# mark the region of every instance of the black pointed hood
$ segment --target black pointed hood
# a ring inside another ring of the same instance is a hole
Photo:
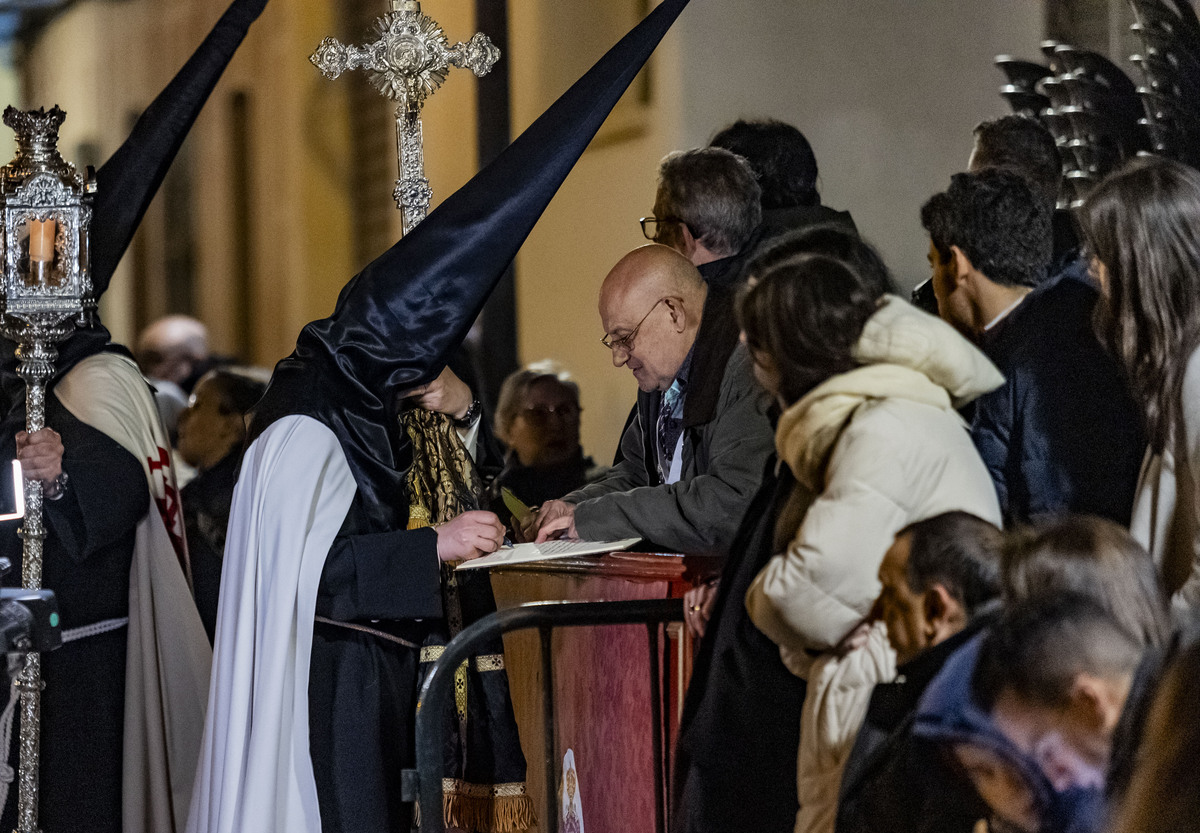
[[[432,212],[425,221],[351,280],[341,292],[332,316],[306,325],[293,354],[277,365],[267,392],[256,410],[251,439],[283,415],[308,415],[324,423],[337,435],[363,498],[379,512],[378,522],[392,528],[400,524],[400,500],[410,449],[396,438],[394,399],[397,393],[434,379],[463,339],[490,294],[567,175],[688,0],[665,0],[601,59],[495,160]]]
[[[128,138],[96,173],[98,190],[93,202],[93,216],[89,238],[94,294],[97,299],[104,293],[140,222],[204,104],[253,23],[262,12],[268,0],[234,0],[204,40],[172,80],[140,116]],[[60,345],[55,377],[59,378],[82,359],[105,349],[112,337],[97,319],[92,326],[78,329]],[[15,369],[11,343],[0,339],[2,369]]]
[[[94,216],[90,240],[93,281],[97,297],[106,290],[117,267],[146,211],[200,112],[248,31],[265,7],[267,0],[234,0],[197,49],[172,80],[141,115],[128,138],[96,173],[98,190],[94,203]]]

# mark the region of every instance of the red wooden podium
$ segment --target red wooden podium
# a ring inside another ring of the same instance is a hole
[[[517,631],[504,636],[506,663],[522,745],[528,764],[528,786],[538,812],[539,832],[556,831],[558,826],[543,818],[548,775],[553,773],[555,795],[561,784],[563,756],[568,748],[574,751],[586,833],[653,833],[655,826],[654,768],[659,768],[669,786],[669,760],[682,699],[690,673],[692,650],[690,635],[681,624],[671,624],[660,641],[653,665],[647,626],[635,625],[560,628],[551,632]],[[621,552],[598,556],[564,558],[493,571],[492,584],[499,609],[534,601],[611,601],[681,597],[691,585],[690,575],[698,570],[694,561],[677,555]],[[664,749],[657,757],[653,746],[651,673],[657,667],[662,683]],[[543,681],[547,670],[553,675],[553,745],[547,745],[544,729]],[[551,642],[548,665],[542,662],[542,642]]]

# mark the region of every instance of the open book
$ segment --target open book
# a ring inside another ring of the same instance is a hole
[[[587,541],[553,540],[543,542],[538,544],[530,543],[519,544],[503,547],[495,553],[459,564],[457,570],[500,567],[544,561],[571,556],[578,556],[600,554],[626,549],[641,539],[630,538],[616,541],[603,542]]]

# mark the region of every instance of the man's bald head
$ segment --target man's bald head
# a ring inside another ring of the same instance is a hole
[[[191,376],[196,365],[206,360],[209,356],[208,333],[204,324],[195,318],[183,315],[169,315],[154,321],[142,331],[137,342],[136,358],[142,370],[147,376],[181,384]]]
[[[673,295],[688,301],[697,301],[702,305],[706,286],[697,268],[685,257],[675,249],[659,244],[650,244],[638,248],[624,256],[610,271],[601,288],[600,302],[603,316],[603,309],[607,295],[618,297],[631,293],[647,297]]]
[[[600,289],[599,309],[606,336],[612,345],[614,366],[626,366],[633,372],[642,391],[663,390],[670,385],[691,348],[698,330],[708,288],[697,270],[686,257],[670,247],[654,244],[636,249],[625,256],[613,267]]]

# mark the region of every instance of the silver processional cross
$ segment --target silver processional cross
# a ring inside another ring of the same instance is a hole
[[[424,171],[421,111],[426,99],[436,91],[446,79],[450,66],[470,69],[478,77],[485,75],[499,58],[499,51],[485,34],[477,33],[467,42],[451,46],[440,25],[421,11],[419,0],[390,0],[392,11],[375,21],[376,41],[362,46],[345,45],[333,38],[325,38],[309,60],[331,81],[349,69],[366,69],[373,86],[381,93],[398,102],[396,117],[399,174],[393,194],[403,216],[403,230],[406,234],[425,218],[433,192]]]

